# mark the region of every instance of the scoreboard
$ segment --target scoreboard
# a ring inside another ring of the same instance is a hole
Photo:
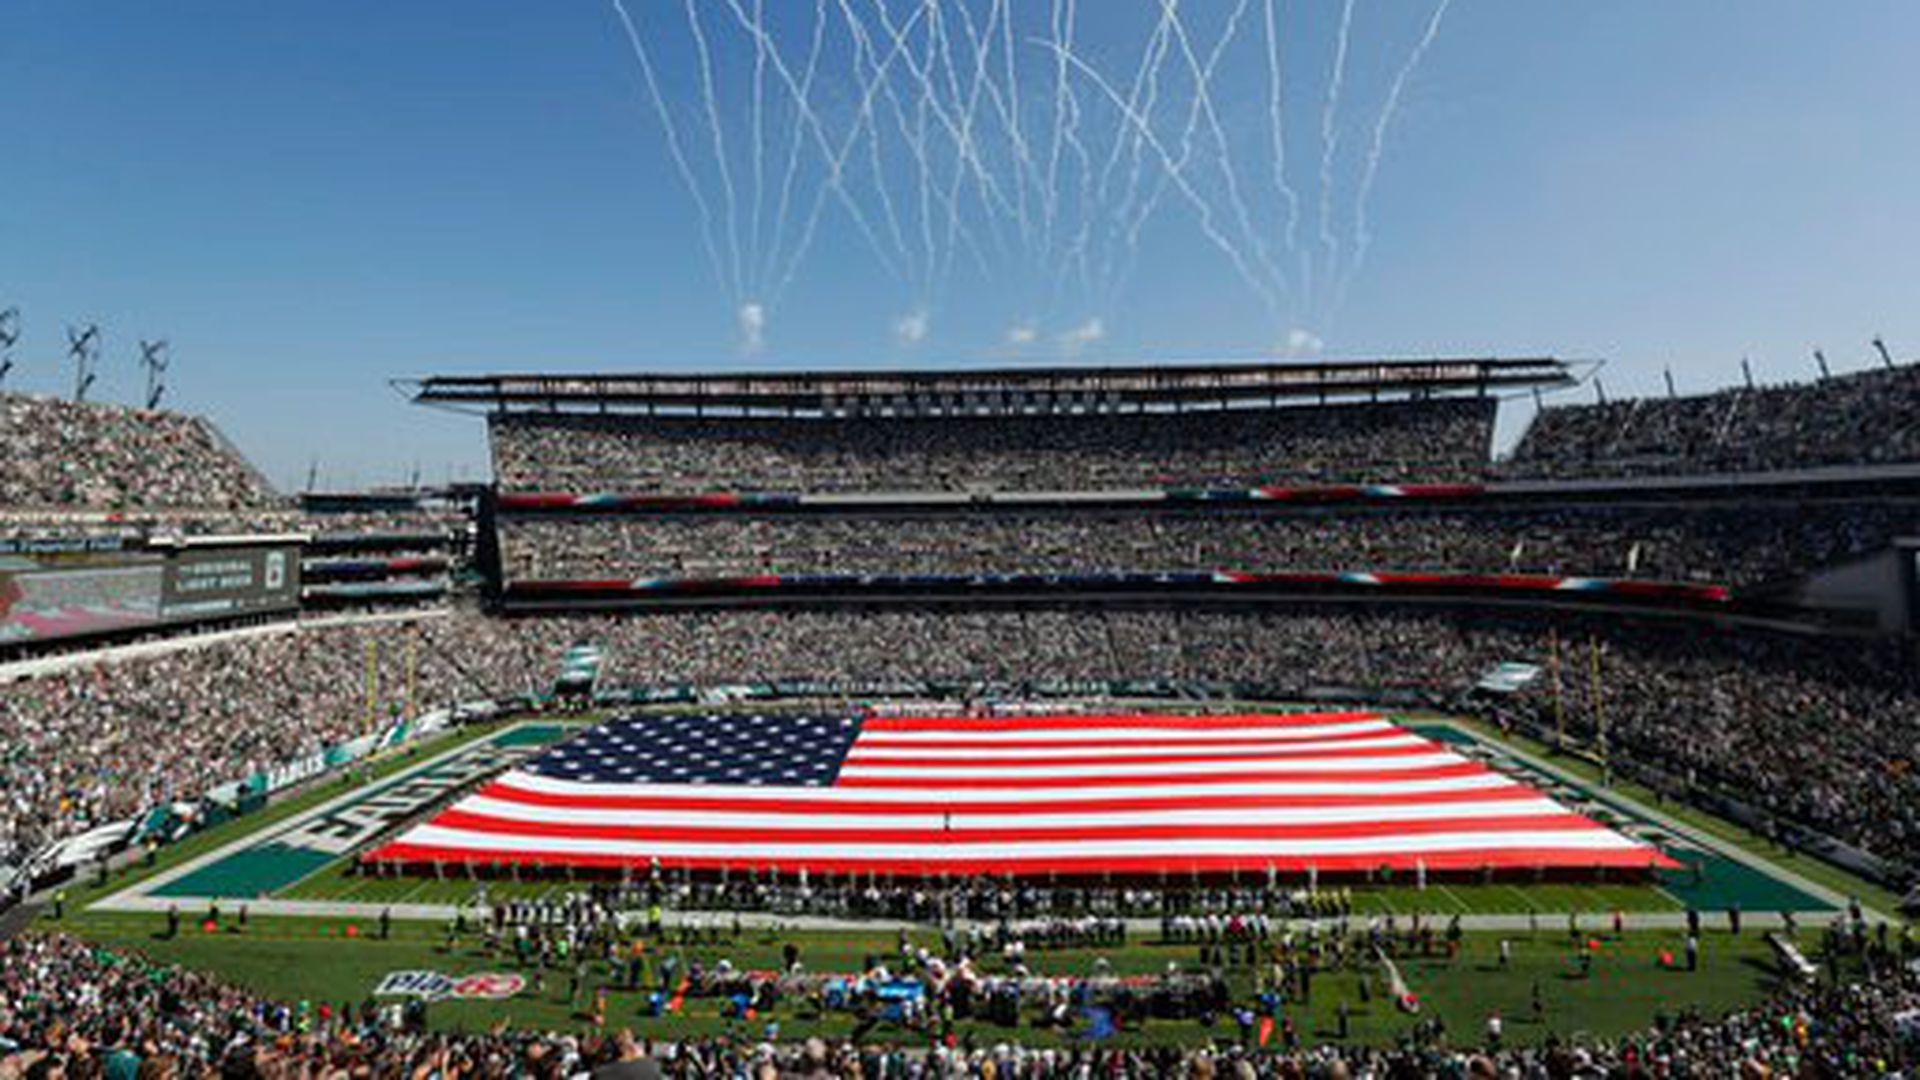
[[[281,543],[254,541],[239,544],[201,543],[158,549],[138,545],[122,547],[118,538],[90,537],[58,540],[7,541],[0,545],[0,647],[258,614],[297,610],[299,603],[299,548],[295,538]]]
[[[161,600],[163,613],[171,621],[227,617],[297,607],[299,594],[299,563],[297,546],[197,549],[185,549],[171,556],[164,575]]]

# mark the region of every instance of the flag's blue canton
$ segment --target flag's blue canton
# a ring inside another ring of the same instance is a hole
[[[525,769],[555,779],[595,783],[636,783],[768,786],[831,786],[861,727],[857,717],[819,716],[706,714],[702,715],[647,715],[624,718],[592,728],[532,760]]]

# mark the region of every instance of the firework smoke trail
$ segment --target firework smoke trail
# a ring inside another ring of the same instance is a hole
[[[915,66],[910,53],[902,60],[908,71],[922,86],[922,100],[932,118],[936,120],[954,146],[954,151],[970,169],[980,190],[983,203],[991,210],[997,209],[1010,215],[1012,211],[994,177],[977,154],[954,118],[944,107],[934,84],[939,52],[937,13],[935,20],[930,20],[930,35],[925,66]],[[881,21],[881,29],[898,44],[904,39],[904,32],[894,27],[882,0],[874,0],[875,9]],[[918,8],[917,15],[937,7],[935,0],[928,1]],[[954,83],[956,99],[959,91]]]
[[[1103,267],[1103,284],[1109,304],[1117,303],[1119,291],[1130,277],[1138,256],[1140,234],[1157,209],[1172,182],[1169,173],[1184,173],[1192,157],[1192,144],[1201,118],[1201,101],[1196,93],[1188,103],[1186,120],[1180,129],[1180,150],[1171,169],[1165,169],[1148,187],[1143,198],[1138,195],[1138,182],[1142,170],[1144,141],[1137,131],[1134,136],[1134,153],[1128,189],[1121,206],[1121,215],[1124,226],[1114,265]],[[1161,49],[1149,78],[1148,109],[1152,108],[1159,96],[1160,76],[1166,57],[1173,49],[1180,0],[1161,0]],[[1144,110],[1140,114],[1150,122],[1152,112]]]
[[[966,16],[963,0],[956,0],[956,9],[961,12],[973,47],[973,70],[965,91],[965,104],[959,120],[960,133],[958,137],[966,147],[967,156],[984,167],[985,163],[975,134],[980,104],[987,82],[990,56],[980,48],[980,38],[972,33],[970,16]],[[947,249],[940,279],[943,283],[950,278],[959,222],[957,213],[958,189],[965,173],[956,165],[949,192],[950,196]],[[942,54],[956,106],[961,98],[958,69],[954,63],[950,35],[942,30]],[[1006,249],[997,220],[989,215],[987,220],[990,232],[1005,261]],[[1009,217],[1013,216],[1013,207],[1001,199]],[[946,21],[942,16],[938,24],[944,27]]]
[[[963,0],[956,0],[955,5],[977,66],[981,68],[976,77],[982,80],[980,86],[1008,141],[1008,166],[1012,176],[1013,214],[1024,252],[1029,259],[1034,257],[1034,240],[1028,215],[1028,187],[1034,175],[1017,119],[1009,113],[1008,96],[1018,92],[1012,88],[1003,93],[992,68],[996,32],[1009,41],[1011,10],[1007,0],[992,0],[984,28],[975,23]],[[1003,60],[1007,79],[1015,80],[1013,65]]]
[[[1398,107],[1402,92],[1436,38],[1452,0],[1439,0],[1420,39],[1393,81],[1376,123],[1356,199],[1353,255],[1335,293],[1333,304],[1335,311],[1340,307],[1355,276],[1360,272],[1371,242],[1368,214],[1368,204],[1383,157],[1386,134]]]
[[[1350,40],[1351,26],[1355,0],[1343,0],[1336,51],[1321,123],[1322,155],[1319,176],[1319,238],[1327,257],[1326,275],[1330,278],[1334,275],[1338,257],[1338,242],[1332,228],[1331,215],[1333,173],[1338,140],[1336,120]],[[1308,286],[1310,304],[1312,284],[1309,279]]]
[[[1034,246],[1028,201],[1029,183],[1037,183],[1037,168],[1021,126],[1021,104],[1013,35],[1013,13],[1010,0],[996,0],[1000,11],[1001,45],[1006,91],[1006,122],[1012,148],[1023,169],[1026,182],[1019,184],[1017,207],[1024,243],[1031,254]]]
[[[808,95],[800,89],[775,42],[761,25],[749,19],[739,0],[725,0],[736,21],[761,47],[794,101],[801,127],[811,131],[817,146],[828,165],[827,179],[817,200],[804,235],[805,245],[797,249],[788,269],[768,302],[774,302],[790,282],[797,268],[799,256],[810,243],[825,195],[830,190],[834,192],[882,264],[892,273],[893,267],[877,236],[842,181],[846,154],[835,157],[826,138],[824,126],[811,106]],[[851,133],[856,137],[867,114],[863,113],[855,118]]]
[[[903,254],[904,264],[911,269],[917,291],[925,291],[920,282],[929,281],[937,257],[933,223],[932,165],[928,151],[928,87],[922,85],[920,98],[914,102],[913,120],[909,122],[906,109],[889,78],[881,85],[904,143],[916,166],[920,255]],[[856,43],[856,65],[862,56],[875,57],[878,52],[862,18],[855,13],[847,0],[837,0],[841,15]],[[891,36],[893,53],[902,56],[902,64],[911,68],[910,33],[905,28]],[[877,124],[869,156],[875,157],[874,170],[879,173]],[[910,23],[927,13],[926,6],[919,6]],[[923,256],[926,269],[919,271]],[[933,47],[929,38],[926,48]]]
[[[1093,291],[1088,253],[1093,219],[1093,168],[1091,156],[1079,134],[1081,110],[1077,95],[1070,84],[1066,88],[1069,111],[1065,141],[1074,154],[1080,177],[1079,206],[1080,225],[1074,242],[1068,253],[1068,264],[1078,264],[1082,291],[1090,295]],[[1071,51],[1077,22],[1077,0],[1066,0],[1063,47]]]
[[[882,87],[901,139],[915,163],[920,181],[919,193],[920,241],[930,266],[933,256],[930,201],[927,185],[930,181],[931,166],[927,156],[924,126],[909,125],[905,109],[889,77]],[[863,58],[871,58],[877,71],[878,55],[862,21],[851,8],[847,0],[838,0],[838,7],[855,46],[854,62],[857,68]],[[912,267],[919,265],[919,258],[909,252],[905,238],[900,233],[890,193],[884,187],[882,194],[890,216],[890,224],[902,253],[903,266]],[[876,121],[870,151],[876,175],[880,170],[878,159],[878,125]]]
[[[752,94],[751,123],[752,135],[751,168],[754,195],[752,200],[749,248],[749,264],[756,278],[761,260],[761,225],[765,183],[764,164],[764,96],[765,48],[761,36],[755,35],[755,56],[752,72]],[[764,0],[754,0],[754,23],[764,27]],[[760,283],[756,280],[753,287],[758,290]]]
[[[1138,192],[1143,162],[1143,146],[1138,134],[1132,132],[1123,113],[1117,117],[1108,160],[1101,172],[1097,197],[1100,205],[1107,205],[1113,171],[1122,156],[1130,150],[1130,164],[1123,196],[1111,209],[1102,245],[1102,263],[1098,277],[1102,294],[1110,304],[1114,299],[1115,263]],[[1161,16],[1145,45],[1129,91],[1128,105],[1151,123],[1157,105],[1160,69],[1170,46],[1169,26],[1172,9],[1163,3]]]
[[[1079,99],[1067,74],[1077,22],[1077,0],[1053,0],[1050,16],[1051,41],[1041,42],[1056,53],[1054,121],[1046,183],[1049,224],[1045,248],[1048,262],[1055,266],[1055,289],[1063,289],[1067,278],[1077,268],[1082,292],[1090,296],[1094,292],[1089,254],[1095,215],[1094,183],[1095,173],[1092,156],[1079,133],[1082,115]],[[1071,165],[1079,169],[1074,237],[1062,247],[1056,243],[1065,186],[1061,181],[1062,162],[1069,151],[1072,155]]]
[[[1044,247],[1050,259],[1054,251],[1054,237],[1058,222],[1060,188],[1058,178],[1063,152],[1069,89],[1067,74],[1068,66],[1061,20],[1065,0],[1051,0],[1050,15],[1051,46],[1055,51],[1054,105],[1044,191]]]
[[[947,68],[947,84],[958,120],[954,140],[970,164],[982,207],[987,213],[987,226],[1004,262],[1006,258],[1006,238],[1000,234],[1000,216],[1015,218],[1014,205],[1008,199],[991,164],[981,156],[981,145],[976,134],[979,117],[979,102],[987,84],[987,57],[974,47],[972,75],[962,93],[960,66],[955,64],[951,38],[947,31],[947,17],[941,15],[937,24],[941,29],[941,59]],[[952,242],[959,219],[947,219],[947,267],[940,272],[947,275],[952,267]],[[956,169],[952,178],[954,202],[958,202],[958,185],[963,174]],[[966,14],[965,0],[954,0],[954,9]],[[942,0],[926,0],[935,7]]]
[[[1238,0],[1222,32],[1202,65],[1182,22],[1176,12],[1173,22],[1173,29],[1194,80],[1195,100],[1206,120],[1217,149],[1217,164],[1224,180],[1228,205],[1240,227],[1244,239],[1281,294],[1291,293],[1289,278],[1268,253],[1265,240],[1253,224],[1251,213],[1241,192],[1229,139],[1219,119],[1211,88],[1221,58],[1236,36],[1250,0]]]
[[[1162,163],[1163,168],[1177,189],[1194,207],[1200,216],[1199,224],[1204,237],[1226,255],[1246,285],[1272,308],[1277,306],[1273,295],[1236,246],[1215,225],[1213,208],[1175,167],[1175,160],[1141,117],[1127,106],[1123,98],[1100,73],[1077,56],[1066,53],[1068,64],[1085,75],[1117,108],[1121,109]],[[1052,48],[1058,47],[1042,39],[1033,39],[1039,44]]]
[[[1297,260],[1297,230],[1300,213],[1299,197],[1286,178],[1286,156],[1283,94],[1283,70],[1280,57],[1277,10],[1278,0],[1264,0],[1265,14],[1265,38],[1267,50],[1269,85],[1269,121],[1273,168],[1272,179],[1287,208],[1284,242],[1289,261]]]
[[[808,102],[823,46],[826,20],[825,0],[815,0],[815,23],[807,61],[797,92],[793,129],[787,144],[787,160],[777,199],[772,241],[765,256],[765,264],[761,272],[763,280],[770,279],[777,273],[780,253],[784,242],[791,202],[792,186],[797,174],[802,144],[801,117],[809,107]]]
[[[904,267],[916,266],[916,260],[908,244],[900,222],[900,216],[892,195],[892,186],[885,164],[883,145],[882,125],[876,121],[868,125],[866,141],[868,164],[882,209],[888,233],[893,239]]]
[[[1160,19],[1148,37],[1142,51],[1140,63],[1131,82],[1127,100],[1129,105],[1150,119],[1153,113],[1157,96],[1159,65],[1166,53],[1167,31],[1172,9],[1163,3]],[[1134,163],[1137,169],[1139,158],[1139,139],[1124,137],[1128,127],[1125,116],[1116,118],[1115,130],[1106,164],[1102,167],[1097,191],[1103,203],[1108,195],[1113,171],[1129,145],[1134,148]],[[1143,91],[1147,94],[1145,103],[1140,102]]]
[[[659,87],[651,61],[635,24],[621,0],[612,0],[612,6],[624,28],[632,49],[641,68],[644,80],[664,131],[669,153],[682,180],[695,203],[701,226],[702,241],[717,281],[724,287],[727,279],[714,235],[713,213],[686,154],[680,144],[677,129]]]
[[[805,222],[801,239],[775,292],[776,296],[782,294],[790,284],[811,244],[819,222],[829,189],[835,191],[866,233],[878,257],[889,272],[897,274],[872,233],[864,228],[864,220],[839,181],[845,162],[865,124],[870,122],[876,92],[886,78],[888,69],[903,50],[903,36],[895,39],[895,44],[875,69],[874,78],[866,84],[847,137],[837,153],[828,152],[824,132],[809,110],[813,130],[827,159],[828,180],[817,194],[812,208]],[[916,11],[902,28],[904,34],[910,31],[920,16]],[[776,68],[792,84],[774,51]]]
[[[929,153],[929,168],[920,178],[920,197],[926,261],[925,280],[930,281],[937,261],[937,244],[932,219],[933,195],[937,189],[934,183],[931,157]],[[929,146],[930,124],[934,106],[932,98],[933,86],[929,80],[920,79],[920,95],[915,102],[915,138],[924,149]],[[936,53],[931,21],[928,26],[923,63],[931,66]],[[908,53],[905,62],[912,74],[912,54]]]
[[[938,46],[929,52],[929,75],[935,74],[938,67],[944,65],[946,91],[954,112],[960,115],[959,128],[952,136],[955,155],[950,179],[946,186],[947,209],[945,254],[938,268],[930,267],[928,293],[933,289],[932,281],[945,279],[948,274],[959,222],[961,190],[967,175],[971,117],[961,109],[971,110],[972,101],[963,106],[963,93],[954,59],[941,0],[922,0],[934,11],[929,23]],[[995,242],[1004,263],[1006,248],[993,228]],[[989,228],[994,224],[989,216]]]
[[[943,191],[933,183],[934,169],[928,147],[930,107],[926,102],[916,102],[916,119],[909,121],[906,108],[889,78],[882,88],[902,141],[914,160],[919,181],[921,247],[926,257],[927,269],[917,289],[928,291],[939,254],[933,226],[935,210],[949,208],[950,202]],[[863,22],[853,11],[846,0],[839,0],[839,6],[852,34],[857,40],[860,52],[856,57],[877,55]],[[959,225],[959,242],[968,250],[983,275],[989,275],[988,263],[972,231],[962,218]],[[911,68],[913,53],[902,46],[902,65]],[[929,42],[926,62],[931,63],[933,44]],[[912,37],[902,29],[901,40],[908,41]],[[915,260],[909,256],[907,265],[915,265]]]
[[[1195,85],[1180,139],[1180,150],[1173,170],[1184,174],[1193,157],[1194,143],[1203,116],[1210,118],[1210,129],[1220,150],[1220,166],[1227,182],[1229,196],[1243,237],[1255,247],[1255,255],[1262,266],[1284,289],[1288,288],[1283,275],[1274,267],[1254,229],[1238,190],[1238,183],[1227,152],[1225,136],[1212,112],[1210,88],[1217,66],[1244,13],[1246,3],[1239,4],[1205,62],[1201,64],[1178,13],[1179,0],[1161,0],[1169,29],[1168,42],[1177,40]],[[1138,257],[1139,235],[1156,210],[1169,185],[1164,175],[1150,190],[1146,199],[1134,211],[1121,254],[1120,271],[1107,283],[1114,295],[1130,276]],[[1116,294],[1108,302],[1117,302]]]
[[[701,85],[717,167],[726,206],[725,222],[733,271],[734,295],[737,302],[745,296],[738,230],[737,197],[732,179],[719,112],[712,71],[711,53],[693,0],[685,0],[685,8],[693,38],[696,44]]]

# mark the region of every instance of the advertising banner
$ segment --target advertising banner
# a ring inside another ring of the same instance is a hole
[[[162,595],[163,612],[169,620],[203,619],[296,608],[299,600],[299,562],[295,545],[181,550],[168,560]]]

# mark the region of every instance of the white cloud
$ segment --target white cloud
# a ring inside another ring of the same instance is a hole
[[[1061,334],[1057,339],[1062,350],[1070,354],[1078,352],[1087,346],[1102,340],[1105,335],[1103,320],[1097,316],[1089,319],[1084,323]]]
[[[742,350],[749,353],[757,353],[765,347],[766,312],[763,306],[756,302],[749,302],[742,305],[737,312],[737,326],[739,331]]]
[[[1287,354],[1294,356],[1318,355],[1324,349],[1324,340],[1304,328],[1294,328],[1288,333],[1285,349]]]
[[[897,343],[904,348],[916,346],[926,339],[930,331],[930,313],[923,309],[917,309],[899,317],[894,322],[892,328]]]
[[[1008,345],[1019,347],[1031,345],[1038,339],[1039,331],[1033,324],[1023,322],[1011,326],[1006,333],[1006,341]]]

